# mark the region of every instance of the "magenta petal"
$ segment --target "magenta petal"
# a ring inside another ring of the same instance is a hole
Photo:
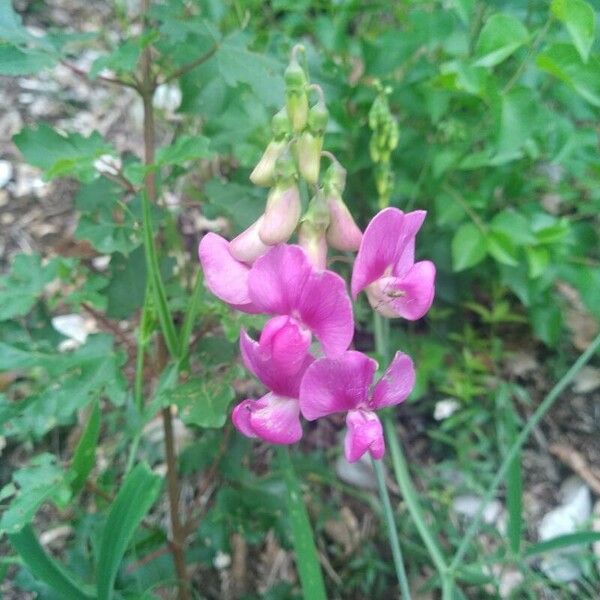
[[[232,421],[236,429],[245,436],[251,438],[257,437],[255,433],[253,432],[250,420],[252,407],[257,402],[254,400],[247,399],[236,405],[232,412]]]
[[[259,342],[251,339],[243,329],[240,336],[240,348],[243,361],[247,369],[251,372],[270,390],[282,396],[297,398],[299,394],[301,380],[308,366],[313,362],[314,359],[307,351],[301,363],[297,358],[294,365],[295,371],[285,372],[277,362],[273,360],[272,347],[263,348]]]
[[[342,251],[357,251],[360,245],[362,238],[362,233],[356,224],[349,210],[341,198],[333,196],[327,199],[327,203],[330,214],[330,223],[327,232],[327,240],[330,245],[335,248]]]
[[[407,242],[405,247],[401,255],[394,265],[392,271],[393,275],[400,277],[404,276],[414,264],[415,246],[415,241],[416,235],[423,223],[427,213],[422,210],[418,210],[405,214],[404,227],[404,232]]]
[[[378,459],[382,458],[385,452],[385,444],[381,422],[379,420],[376,414],[370,411],[360,410],[353,410],[348,412],[346,419],[347,431],[345,438],[345,455],[348,462],[352,463],[358,461],[368,450],[374,459]]]
[[[259,258],[254,264],[248,277],[249,296],[256,307],[263,312],[270,314],[290,314],[294,308],[305,284],[312,270],[304,251],[299,246],[282,244],[272,248],[267,254]]]
[[[310,328],[321,343],[325,354],[330,357],[340,356],[349,346],[352,340],[354,329],[352,306],[350,299],[347,293],[344,280],[337,274],[327,270],[319,272],[313,272],[306,281],[297,305],[297,310],[303,323]]]
[[[375,386],[368,406],[373,409],[379,409],[387,406],[396,405],[404,401],[410,394],[415,384],[415,371],[412,359],[406,354],[398,352],[381,378]]]
[[[261,215],[261,217],[230,242],[229,249],[232,256],[236,259],[251,264],[259,257],[267,253],[270,247],[264,244],[260,239],[259,234],[259,230],[265,217]]]
[[[203,269],[206,285],[213,294],[225,302],[235,306],[241,310],[252,310],[248,287],[249,267],[235,259],[229,252],[229,242],[220,236],[212,232],[207,234],[201,239],[198,250],[199,259]]]
[[[400,317],[410,320],[416,320],[421,318],[427,313],[433,302],[435,289],[435,266],[429,261],[422,261],[415,264],[403,278],[389,277],[384,277],[373,283],[367,289],[367,294],[372,307],[381,314],[389,318]]]
[[[310,331],[304,328],[293,318],[286,316],[280,316],[272,319],[266,324],[261,335],[259,343],[261,349],[270,355],[274,367],[278,370],[281,377],[286,378],[296,376],[299,370],[305,365],[312,338]]]
[[[352,351],[347,351],[338,359],[322,358],[317,360],[307,369],[300,386],[300,409],[304,417],[309,421],[337,412],[347,411],[366,404],[368,400],[368,392],[378,363],[360,352]]]
[[[297,400],[281,397],[270,393],[255,402],[251,410],[250,423],[253,433],[264,441],[276,444],[291,444],[299,441],[302,436],[302,430],[299,415],[299,408]]]

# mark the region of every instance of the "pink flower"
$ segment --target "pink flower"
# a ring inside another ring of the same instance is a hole
[[[199,249],[199,257],[204,271],[206,284],[213,294],[236,309],[253,313],[257,312],[287,317],[307,335],[314,334],[321,344],[326,355],[331,356],[339,355],[347,349],[352,339],[354,330],[352,306],[346,290],[344,280],[338,275],[330,271],[317,271],[310,264],[304,252],[298,245],[276,245],[265,255],[257,259],[251,267],[235,259],[230,253],[227,241],[215,234],[209,233],[202,239]]]
[[[245,436],[276,444],[291,444],[297,442],[302,436],[298,399],[301,380],[307,368],[315,360],[308,351],[311,335],[289,317],[281,316],[271,320],[262,332],[259,342],[252,340],[244,330],[241,334],[240,346],[244,364],[270,391],[258,400],[247,399],[238,404],[233,410],[232,419],[235,427]]]
[[[376,362],[360,352],[348,351],[337,359],[323,358],[317,360],[308,367],[300,386],[299,404],[302,415],[309,421],[338,412],[347,412],[346,423],[348,428],[345,439],[345,454],[348,462],[355,462],[368,451],[374,459],[379,459],[383,456],[385,449],[382,427],[375,410],[401,403],[408,397],[415,383],[415,373],[412,360],[408,355],[398,352],[384,374],[371,390],[373,378],[378,366]]]
[[[415,238],[426,216],[426,211],[414,211],[406,214],[396,208],[386,208],[378,213],[371,221],[364,232],[353,270],[351,286],[352,294],[354,298],[365,288],[372,307],[386,317],[402,317],[409,320],[416,320],[424,316],[432,304],[434,295],[435,265],[429,261],[414,262]]]

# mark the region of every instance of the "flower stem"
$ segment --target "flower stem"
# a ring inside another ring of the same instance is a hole
[[[278,446],[277,451],[277,458],[285,480],[287,492],[287,504],[297,567],[303,592],[303,597],[312,600],[327,600],[326,591],[312,529],[306,508],[303,502],[299,483],[288,450],[287,446]]]
[[[376,352],[383,361],[387,364],[389,357],[389,320],[385,318],[377,312],[374,312],[374,326],[375,348]]]
[[[399,541],[389,494],[387,489],[383,467],[381,460],[377,460],[373,459],[372,461],[376,475],[379,493],[383,507],[388,533],[388,537],[392,551],[395,569],[401,593],[401,597],[405,600],[410,600],[411,596]]]

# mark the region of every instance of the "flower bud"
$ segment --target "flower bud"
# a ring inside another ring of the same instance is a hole
[[[283,140],[279,141],[273,140],[268,145],[259,161],[250,175],[250,179],[254,185],[268,187],[274,184],[275,166],[278,159],[285,149],[287,142]]]
[[[337,160],[334,159],[330,166],[325,173],[323,179],[323,190],[325,197],[332,195],[336,195],[341,196],[345,188],[346,180],[346,171]]]
[[[299,137],[295,146],[295,152],[297,157],[298,169],[303,178],[310,184],[316,185],[319,177],[321,153],[323,141],[322,135],[315,135],[309,131],[304,131]]]
[[[327,205],[329,210],[330,222],[326,235],[327,242],[332,247],[342,251],[357,251],[360,245],[362,238],[362,234],[355,222],[348,208],[339,195],[332,195],[327,198]]]
[[[285,72],[285,88],[286,106],[287,114],[291,123],[292,130],[297,133],[303,130],[307,123],[308,117],[308,96],[306,90],[307,80],[304,71],[295,59],[292,59]]]
[[[295,182],[286,182],[279,183],[269,192],[263,221],[259,228],[259,235],[260,239],[264,244],[273,245],[287,241],[296,228],[300,217],[301,209],[301,204],[299,190]]]
[[[291,130],[291,126],[290,121],[288,117],[286,109],[284,108],[274,115],[271,122],[271,127],[273,135],[276,140],[280,140],[285,138],[289,134]]]
[[[319,101],[310,108],[308,116],[308,127],[313,134],[320,135],[324,134],[328,121],[329,113],[323,101]]]
[[[251,264],[258,258],[268,252],[269,246],[263,243],[259,236],[259,231],[265,218],[262,214],[257,221],[256,221],[229,243],[229,252],[237,260]]]
[[[324,270],[326,266],[327,251],[326,232],[329,222],[329,211],[322,193],[318,192],[312,199],[310,203],[307,211],[302,220],[298,235],[299,244],[304,250],[312,265],[319,270]]]

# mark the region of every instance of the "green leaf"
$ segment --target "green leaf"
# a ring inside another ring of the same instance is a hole
[[[550,261],[550,253],[548,249],[544,247],[529,247],[525,249],[529,267],[529,276],[533,279],[540,277],[545,271]]]
[[[521,21],[511,15],[496,13],[489,18],[482,29],[475,48],[476,66],[492,67],[504,61],[529,40],[529,35],[528,31]]]
[[[9,539],[12,545],[22,558],[27,567],[35,578],[45,583],[58,593],[59,597],[71,600],[92,600],[95,596],[86,590],[86,586],[76,581],[74,577],[64,569],[61,565],[45,552],[38,540],[32,528],[28,525],[17,533],[9,534]]]
[[[229,382],[213,376],[210,380],[206,378],[202,379],[193,379],[167,392],[168,402],[177,405],[181,419],[187,425],[192,425],[204,428],[218,428],[223,427],[227,419],[229,406],[235,397],[235,393]]]
[[[142,49],[139,38],[127,40],[110,53],[99,57],[95,60],[89,72],[89,77],[93,80],[103,69],[108,69],[118,73],[128,73],[134,70],[138,62]]]
[[[513,209],[506,209],[495,215],[490,224],[491,229],[495,231],[501,232],[509,236],[515,245],[520,246],[536,243],[536,239],[531,230],[530,221],[522,214]]]
[[[591,48],[593,44],[595,35],[596,16],[592,7],[584,0],[552,0],[550,8],[553,15],[562,22],[564,23],[579,54],[584,62],[587,62]]]
[[[561,80],[571,87],[588,102],[594,106],[600,107],[600,60],[595,56],[591,56],[586,65],[582,60],[576,49],[571,44],[555,44],[537,57],[537,63],[538,67]]]
[[[80,438],[74,453],[70,468],[70,471],[72,475],[71,488],[73,495],[77,494],[83,487],[95,461],[95,452],[99,437],[100,429],[100,418],[101,414],[99,402],[95,402],[92,409],[88,422]]]
[[[23,50],[12,46],[0,45],[0,75],[13,76],[17,76],[33,74],[38,72],[53,65],[55,61],[47,52],[40,50]]]
[[[534,129],[539,110],[534,93],[529,88],[516,88],[501,96],[501,113],[496,152],[490,163],[494,165],[499,165],[523,157],[522,148]]]
[[[98,600],[111,600],[113,596],[113,587],[121,561],[129,543],[136,529],[157,498],[161,487],[161,478],[151,472],[147,464],[139,464],[130,472],[111,506],[104,529],[101,542],[97,567],[97,588]]]
[[[40,506],[46,501],[51,499],[62,506],[69,500],[70,493],[65,472],[56,463],[56,457],[50,454],[44,453],[33,458],[28,466],[13,473],[12,477],[16,492],[8,508],[4,511],[0,520],[0,533],[4,532],[8,534],[16,533],[31,522]]]
[[[451,246],[453,270],[458,272],[474,266],[483,260],[486,256],[487,250],[486,238],[479,228],[472,223],[466,223],[459,228],[454,235]]]
[[[600,532],[589,531],[580,532],[562,535],[548,540],[531,545],[526,549],[524,553],[526,557],[530,557],[562,548],[578,545],[585,545],[600,541]]]
[[[212,153],[209,149],[210,140],[203,136],[184,136],[179,137],[171,146],[160,148],[157,153],[156,162],[157,165],[180,165],[187,161],[210,157]]]
[[[511,266],[516,266],[518,263],[518,257],[516,248],[509,235],[500,231],[495,231],[491,230],[486,236],[487,242],[487,252],[499,262]]]
[[[264,192],[255,186],[243,185],[233,182],[224,182],[220,179],[215,178],[208,181],[204,186],[204,191],[209,202],[204,206],[204,212],[210,219],[224,214],[234,223],[236,231],[240,231],[251,225],[260,215],[264,209]]]
[[[93,132],[88,138],[78,134],[63,135],[46,123],[41,123],[37,126],[32,128],[26,128],[12,138],[14,142],[29,163],[45,171],[45,176],[49,179],[60,176],[71,175],[85,182],[91,181],[98,175],[93,165],[94,161],[103,154],[114,154],[114,151],[108,143],[104,141],[98,132]]]
[[[17,254],[14,259],[10,271],[5,275],[0,275],[0,321],[6,320],[25,315],[30,311],[49,283],[58,277],[59,271],[60,259],[54,259],[43,265],[40,256],[36,254]]]

